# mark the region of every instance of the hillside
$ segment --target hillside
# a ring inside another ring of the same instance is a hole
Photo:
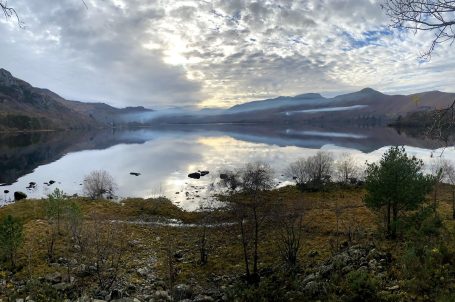
[[[271,122],[275,124],[325,124],[386,125],[400,116],[404,116],[412,112],[429,111],[450,106],[455,98],[455,93],[449,93],[434,91],[408,95],[387,95],[370,88],[366,88],[357,92],[341,95],[331,98],[327,98],[315,93],[305,94],[292,97],[280,97],[241,104],[215,114],[191,114],[174,117],[164,117],[155,122],[168,123],[266,123]]]
[[[121,117],[125,114],[133,112],[147,112],[152,111],[141,107],[130,107],[122,109],[116,108],[106,104],[100,103],[88,103],[72,101],[67,100],[47,89],[37,88],[22,80],[14,77],[10,72],[4,69],[0,69],[0,131],[62,130],[81,129],[87,129],[108,127],[118,124],[127,124]]]

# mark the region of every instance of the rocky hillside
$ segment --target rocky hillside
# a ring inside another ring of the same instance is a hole
[[[70,101],[63,98],[50,90],[37,88],[24,81],[14,77],[10,72],[4,69],[0,69],[0,131],[56,130],[85,129],[108,127],[119,124],[124,125],[128,123],[122,119],[122,115],[133,112],[147,112],[152,111],[141,107],[132,107],[121,109],[117,108],[101,103],[89,103]]]

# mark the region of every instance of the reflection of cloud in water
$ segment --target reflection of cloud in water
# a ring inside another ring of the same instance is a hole
[[[369,106],[367,105],[352,105],[354,106],[336,107],[326,107],[322,108],[310,109],[294,111],[288,111],[284,114],[289,115],[301,113],[312,113],[329,112],[333,112],[344,111],[355,110],[365,108]]]
[[[265,143],[247,142],[220,134],[183,133],[165,134],[160,134],[145,131],[143,135],[147,135],[150,140],[142,144],[120,144],[104,150],[94,150],[71,153],[52,163],[36,168],[34,172],[20,178],[15,184],[3,188],[12,191],[25,191],[25,187],[32,181],[37,183],[37,190],[33,192],[26,192],[32,197],[40,197],[51,192],[57,186],[68,194],[81,193],[82,187],[79,185],[87,174],[94,170],[102,169],[107,171],[113,176],[117,183],[120,197],[151,197],[162,193],[184,208],[190,210],[198,209],[200,203],[205,203],[209,202],[208,194],[205,189],[219,176],[218,171],[225,169],[233,169],[243,166],[246,162],[261,161],[269,163],[276,172],[276,180],[282,182],[287,181],[281,175],[286,167],[290,162],[316,154],[320,149],[289,146],[281,147],[277,145]],[[356,149],[343,148],[326,144],[321,149],[332,152],[335,158],[339,158],[344,153],[350,153],[360,163],[377,161],[389,147],[384,147],[367,154]],[[431,162],[431,150],[413,147],[407,147],[407,151],[427,162]],[[187,174],[198,170],[209,170],[210,174],[198,180],[188,178]],[[447,148],[443,155],[445,159],[455,160],[455,148]],[[57,183],[49,187],[43,184],[53,178]],[[141,176],[131,176],[129,172],[140,172]]]
[[[297,131],[290,129],[286,129],[286,134],[300,135],[313,136],[328,137],[341,138],[345,138],[364,139],[368,137],[369,136],[351,133],[335,132],[312,131]]]

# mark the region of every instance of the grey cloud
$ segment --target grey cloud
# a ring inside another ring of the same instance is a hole
[[[115,1],[86,0],[89,5],[88,11],[75,0],[47,1],[45,7],[37,1],[25,0],[19,8],[28,26],[25,32],[0,23],[0,36],[15,38],[4,39],[0,64],[28,80],[61,93],[67,97],[79,99],[100,99],[123,105],[142,104],[150,107],[200,104],[210,100],[210,106],[225,106],[259,97],[297,94],[307,92],[345,91],[364,86],[372,86],[389,91],[426,88],[430,77],[438,89],[447,89],[452,84],[448,79],[455,77],[455,73],[448,63],[455,60],[455,52],[445,48],[428,65],[420,66],[417,62],[418,51],[428,37],[425,33],[416,35],[394,31],[390,35],[378,36],[374,44],[368,43],[366,33],[384,30],[389,22],[379,7],[379,0],[284,0],[256,1],[252,0],[172,1],[119,0]],[[353,47],[354,42],[360,43],[363,47]]]

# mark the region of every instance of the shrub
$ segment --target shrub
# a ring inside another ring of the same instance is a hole
[[[0,225],[0,249],[2,257],[6,260],[10,262],[11,268],[15,269],[16,265],[16,258],[18,249],[23,241],[23,226],[20,220],[19,220],[9,215],[1,221],[3,222]]]
[[[107,172],[103,170],[93,171],[88,175],[84,179],[83,190],[86,195],[92,199],[96,199],[105,198],[112,199],[115,193],[116,185],[112,176]]]
[[[364,271],[359,270],[350,272],[347,276],[347,284],[348,296],[347,301],[357,302],[370,301],[378,301],[377,292],[377,280]]]

